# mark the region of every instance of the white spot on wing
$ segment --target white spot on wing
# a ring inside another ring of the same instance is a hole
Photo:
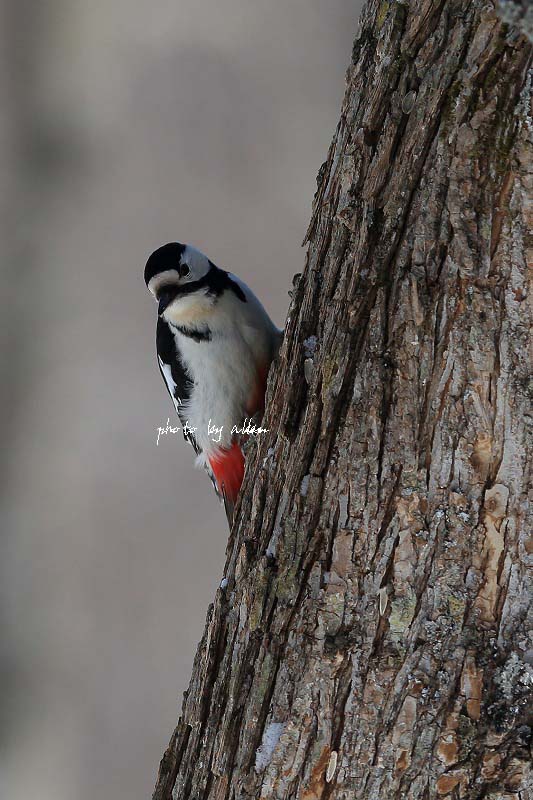
[[[174,405],[177,412],[181,402],[180,398],[176,396],[176,384],[172,377],[171,366],[163,362],[160,356],[158,356],[160,367],[166,383],[173,400]]]
[[[197,455],[197,456],[195,460],[195,467],[200,468],[205,468],[209,465],[208,464],[205,454],[202,452]]]

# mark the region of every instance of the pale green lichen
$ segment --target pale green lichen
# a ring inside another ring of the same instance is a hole
[[[268,570],[263,569],[258,575],[255,584],[255,592],[254,599],[249,616],[249,627],[252,632],[260,628],[265,596],[270,576]]]
[[[290,601],[297,596],[299,589],[299,562],[297,558],[294,558],[294,553],[298,551],[297,530],[287,522],[285,524],[283,535],[279,542],[278,553],[278,563],[281,565],[286,565],[277,576],[275,593],[278,599],[284,601]]]
[[[330,394],[330,386],[338,367],[336,360],[331,357],[326,357],[323,364],[322,371],[322,384],[321,391],[323,404],[324,403],[325,405]]]
[[[275,668],[273,656],[269,653],[266,653],[262,664],[259,679],[254,690],[254,700],[257,705],[260,705],[263,699],[266,695],[270,687],[272,679],[273,672]]]
[[[460,758],[463,759],[467,758],[473,748],[477,733],[477,728],[476,726],[469,717],[461,713],[459,716],[458,725],[458,737],[460,748]]]
[[[378,10],[376,18],[376,27],[378,31],[382,28],[388,13],[390,6],[389,0],[385,0],[381,4]]]
[[[276,585],[276,595],[279,601],[290,601],[294,599],[298,592],[299,584],[297,578],[298,572],[298,568],[295,566],[284,571],[278,578]]]
[[[516,653],[512,653],[503,666],[495,675],[494,681],[499,687],[503,696],[508,700],[516,700],[520,697],[529,694],[533,685],[533,667],[520,659]]]
[[[337,592],[339,593],[327,594],[324,600],[324,606],[323,613],[325,624],[325,631],[327,636],[333,636],[337,633],[341,626],[344,614],[345,600],[344,592]]]
[[[394,599],[391,603],[391,610],[389,618],[389,626],[391,634],[397,641],[401,638],[408,628],[413,618],[416,606],[417,598],[415,593],[411,590],[405,595]]]
[[[447,138],[452,124],[455,118],[455,113],[457,109],[457,104],[463,85],[460,80],[457,80],[451,84],[446,94],[446,98],[441,115],[441,119],[440,132],[443,137]]]
[[[448,609],[450,614],[456,623],[462,623],[464,615],[466,604],[465,600],[462,596],[450,594],[447,599]]]

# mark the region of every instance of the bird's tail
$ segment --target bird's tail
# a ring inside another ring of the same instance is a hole
[[[220,449],[214,454],[208,457],[209,464],[215,478],[218,492],[224,503],[230,529],[232,524],[234,507],[237,499],[244,475],[244,456],[240,446],[237,442],[233,442],[232,446],[228,449]]]

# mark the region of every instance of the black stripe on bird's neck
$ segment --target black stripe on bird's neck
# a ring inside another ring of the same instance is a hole
[[[238,299],[243,302],[247,302],[246,297],[240,286],[229,276],[229,273],[217,267],[210,261],[210,269],[206,274],[197,280],[182,284],[172,284],[161,287],[161,290],[168,290],[172,292],[173,299],[195,293],[205,288],[207,294],[217,298],[226,290],[233,292]]]
[[[211,341],[212,337],[211,329],[207,326],[200,328],[189,327],[172,324],[171,327],[186,337],[198,342],[206,342]]]
[[[231,278],[229,273],[217,267],[210,261],[210,270],[198,280],[180,284],[172,282],[161,285],[158,289],[156,295],[159,302],[159,316],[175,299],[204,291],[204,295],[213,297],[215,304],[224,291],[230,291],[242,302],[247,302],[246,297],[238,283]]]
[[[210,289],[210,293],[216,294],[217,296],[227,289],[233,292],[239,300],[246,303],[246,297],[240,286],[230,277],[228,272],[219,268],[210,261],[210,271],[204,276]]]

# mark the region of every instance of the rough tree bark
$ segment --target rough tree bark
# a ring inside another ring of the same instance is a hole
[[[528,370],[528,326],[531,297],[526,260],[531,253],[531,45],[524,33],[503,23],[487,0],[368,0],[354,47],[341,116],[327,160],[319,172],[306,268],[295,289],[279,362],[271,374],[264,434],[250,456],[238,516],[228,547],[225,579],[210,610],[179,723],[161,764],[155,800],[216,800],[252,798],[346,799],[527,798],[533,647],[528,626],[531,610],[525,566],[533,548],[527,529],[532,382]]]

